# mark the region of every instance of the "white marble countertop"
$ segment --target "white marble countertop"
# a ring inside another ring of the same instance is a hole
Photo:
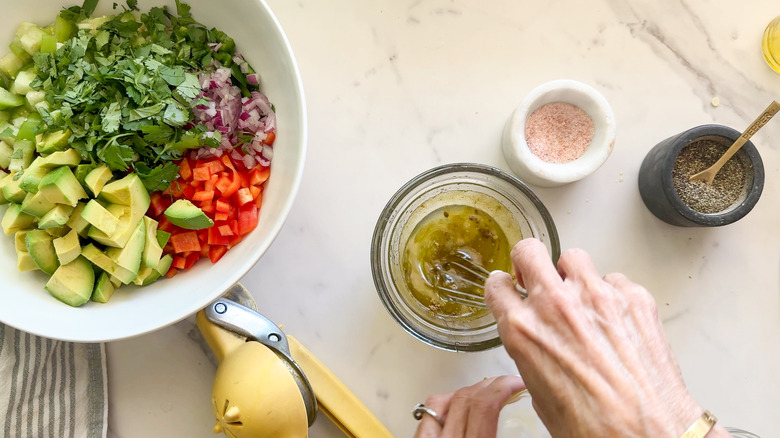
[[[536,190],[556,220],[563,248],[582,247],[591,252],[600,271],[620,271],[646,286],[656,298],[664,325],[693,396],[719,417],[721,424],[741,427],[765,437],[775,436],[780,427],[780,243],[780,121],[773,120],[753,138],[766,167],[766,185],[760,202],[748,216],[733,225],[713,229],[672,227],[655,218],[642,204],[635,181],[642,158],[655,143],[692,126],[715,122],[742,130],[774,99],[780,98],[780,76],[765,66],[759,42],[765,25],[780,12],[776,1],[680,0],[653,2],[548,0],[308,1],[269,0],[295,51],[304,82],[309,116],[308,158],[300,191],[283,231],[259,263],[242,281],[254,294],[261,312],[293,334],[340,378],[398,438],[411,436],[416,426],[409,409],[428,394],[455,389],[491,375],[517,372],[502,348],[468,355],[439,351],[412,338],[393,321],[376,296],[369,263],[370,240],[377,217],[390,196],[410,178],[431,167],[450,162],[480,162],[509,170],[498,146],[505,119],[530,89],[545,81],[569,77],[595,86],[610,101],[617,118],[617,142],[609,161],[591,177],[564,187]],[[107,344],[110,409],[109,437],[213,437],[209,396],[215,368],[196,341],[196,330],[191,319],[148,335]],[[343,437],[323,415],[310,430],[312,437]]]

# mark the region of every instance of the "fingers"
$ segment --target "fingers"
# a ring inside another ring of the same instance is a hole
[[[602,279],[592,260],[588,253],[583,250],[577,248],[566,250],[560,257],[557,264],[559,274],[564,280],[569,279],[580,283],[597,282]]]
[[[443,428],[431,415],[423,415],[414,438],[462,437],[475,438],[494,438],[497,432],[498,415],[509,397],[526,388],[523,380],[518,376],[499,376],[481,381],[471,386],[463,388],[451,393],[432,395],[425,402],[426,406],[436,411],[445,421]]]
[[[495,437],[497,430],[498,416],[506,401],[515,393],[525,388],[525,384],[519,376],[501,376],[494,378],[486,379],[476,384],[457,391],[453,394],[443,430],[443,435],[448,437],[491,438]]]
[[[416,432],[414,438],[436,438],[442,435],[442,426],[435,418],[427,414],[423,414],[421,418]],[[443,419],[448,411],[450,400],[454,393],[437,394],[429,396],[423,404],[434,411]]]
[[[563,283],[561,277],[553,264],[546,246],[540,240],[533,238],[528,238],[517,243],[512,250],[511,255],[513,266],[517,275],[519,284],[525,288],[528,292],[531,295],[545,289],[551,289],[559,286]]]
[[[515,289],[514,282],[511,276],[507,273],[500,271],[492,271],[485,283],[485,300],[486,304],[497,320],[503,315],[508,314],[515,310],[522,305],[522,299]]]

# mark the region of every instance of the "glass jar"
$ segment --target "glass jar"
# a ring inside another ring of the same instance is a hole
[[[432,212],[445,205],[466,205],[490,212],[512,245],[523,237],[536,237],[546,245],[553,261],[557,262],[560,252],[559,238],[551,216],[541,201],[526,184],[506,172],[490,166],[470,163],[458,163],[441,166],[422,173],[407,183],[391,198],[378,219],[371,244],[371,266],[375,284],[383,304],[392,317],[409,333],[425,343],[449,351],[480,351],[500,346],[495,318],[486,310],[463,316],[446,315],[425,306],[414,297],[405,280],[403,257],[407,241],[417,225]],[[501,209],[492,210],[497,202]]]
[[[763,34],[762,41],[762,50],[767,63],[775,72],[780,73],[780,15],[769,23]]]

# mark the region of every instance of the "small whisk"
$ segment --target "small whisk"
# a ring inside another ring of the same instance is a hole
[[[487,309],[484,299],[484,285],[490,273],[487,269],[475,263],[469,255],[462,251],[456,251],[441,264],[434,267],[434,277],[433,286],[444,300],[476,308]],[[522,298],[528,297],[526,291],[516,284],[515,288]]]

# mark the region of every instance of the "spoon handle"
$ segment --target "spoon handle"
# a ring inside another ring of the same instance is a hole
[[[713,167],[717,166],[718,168],[731,158],[742,146],[780,110],[780,103],[773,101],[749,126],[735,142],[717,162]]]

